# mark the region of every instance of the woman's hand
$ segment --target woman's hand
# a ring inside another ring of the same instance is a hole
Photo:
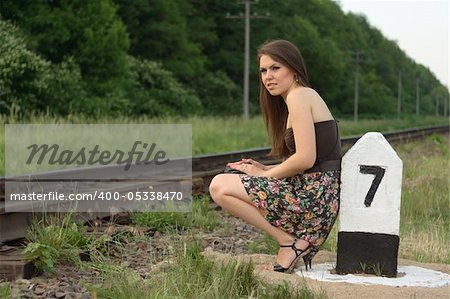
[[[258,168],[263,170],[267,170],[271,168],[263,164],[252,159],[242,159],[242,160],[235,162],[228,163],[227,166],[235,165],[246,164],[250,164]]]
[[[240,161],[226,164],[230,167],[230,168],[238,170],[252,176],[265,176],[265,172],[270,168],[252,159],[243,159]]]
[[[243,159],[244,164],[245,163],[248,163],[262,170],[266,171],[270,168],[269,167],[259,162],[252,159]]]

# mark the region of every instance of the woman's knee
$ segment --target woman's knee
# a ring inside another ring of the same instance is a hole
[[[246,201],[248,196],[240,180],[240,178],[235,175],[229,174],[217,174],[213,179],[210,184],[209,189],[210,194],[213,199],[216,203],[220,204],[219,202],[227,199],[227,196],[240,199]]]
[[[221,195],[225,194],[224,193],[224,182],[221,178],[221,174],[217,175],[212,179],[212,180],[209,186],[209,192],[214,201],[216,201],[220,199]]]

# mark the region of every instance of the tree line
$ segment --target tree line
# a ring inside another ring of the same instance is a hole
[[[242,94],[244,46],[244,20],[239,18],[226,18],[227,13],[236,16],[242,14],[244,7],[240,1],[218,0],[99,0],[94,1],[74,0],[3,0],[0,12],[0,114],[15,114],[25,117],[34,113],[48,113],[61,116],[78,113],[94,117],[121,115],[139,116],[238,115],[242,109]],[[256,61],[256,48],[266,40],[282,38],[294,42],[302,51],[313,88],[319,92],[334,112],[343,115],[352,115],[356,66],[359,71],[359,113],[369,115],[387,115],[397,113],[398,90],[401,85],[401,113],[416,113],[417,90],[420,90],[420,114],[434,114],[436,110],[436,99],[441,99],[438,110],[442,111],[449,92],[428,68],[415,62],[404,53],[395,42],[384,37],[380,31],[370,25],[364,16],[343,12],[337,3],[329,0],[278,1],[260,0],[252,8],[252,12],[266,17],[252,19],[250,53],[254,59],[250,66],[250,110],[252,114],[259,113],[258,98],[258,67]]]

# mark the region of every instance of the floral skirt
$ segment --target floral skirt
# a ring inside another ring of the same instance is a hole
[[[321,246],[328,236],[338,215],[339,205],[340,181],[340,171],[326,171],[304,174],[300,174],[293,177],[278,179],[274,177],[262,177],[250,176],[243,174],[239,175],[244,186],[251,199],[253,204],[261,213],[269,223],[299,238],[309,242],[316,250]]]

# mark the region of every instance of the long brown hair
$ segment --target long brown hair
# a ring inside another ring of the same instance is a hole
[[[260,89],[259,96],[261,108],[267,132],[267,136],[272,143],[272,149],[269,155],[281,158],[285,158],[289,156],[289,150],[285,144],[284,137],[286,127],[288,112],[286,103],[281,96],[273,96],[268,92],[259,75]],[[260,59],[262,55],[268,55],[271,59],[284,65],[291,69],[296,76],[298,82],[301,86],[310,87],[309,80],[303,58],[298,48],[291,42],[284,40],[274,40],[262,44],[258,50],[257,57],[259,66]]]

